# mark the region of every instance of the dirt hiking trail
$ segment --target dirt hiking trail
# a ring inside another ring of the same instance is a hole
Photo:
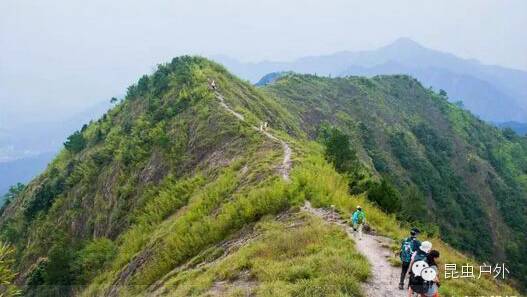
[[[370,279],[362,285],[363,291],[367,297],[407,297],[407,291],[398,289],[400,273],[400,268],[391,266],[387,259],[391,256],[391,251],[387,248],[391,240],[385,237],[367,234],[363,234],[362,240],[358,240],[353,234],[353,229],[341,218],[339,214],[332,210],[328,209],[313,208],[308,200],[302,208],[302,210],[321,218],[328,223],[334,224],[344,228],[349,237],[354,241],[358,251],[366,257],[370,264],[372,275]]]
[[[344,228],[350,239],[354,240],[356,247],[360,253],[364,255],[370,263],[372,271],[372,277],[365,283],[362,286],[364,292],[367,297],[407,297],[407,291],[398,289],[399,278],[400,274],[400,268],[391,266],[387,259],[392,255],[388,247],[391,240],[385,237],[367,234],[363,234],[362,240],[355,239],[352,228],[341,218],[339,214],[332,210],[313,208],[308,200],[301,210],[314,214],[329,223],[335,224]],[[292,151],[289,145],[284,141],[265,130],[261,130],[255,126],[251,126],[252,128],[266,136],[268,138],[281,144],[284,152],[284,155],[282,163],[278,170],[285,181],[289,181],[289,175],[291,168],[291,159]],[[217,91],[214,92],[222,107],[241,121],[245,121],[244,116],[237,112],[227,105],[222,94]]]
[[[292,154],[292,151],[289,145],[284,141],[278,138],[272,134],[265,130],[261,130],[255,126],[251,126],[252,128],[261,133],[270,139],[281,144],[283,149],[284,155],[282,163],[278,169],[282,177],[285,181],[289,181],[290,179],[289,177],[292,164],[291,158]],[[215,95],[220,102],[221,106],[241,121],[245,122],[245,119],[243,115],[235,111],[230,107],[226,103],[224,98],[222,94],[215,90]]]

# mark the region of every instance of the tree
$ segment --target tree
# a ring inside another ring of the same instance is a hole
[[[399,192],[395,188],[387,179],[383,178],[381,183],[377,183],[373,184],[368,192],[368,199],[376,203],[379,207],[387,212],[392,213],[398,212],[401,208],[401,200]]]
[[[322,126],[320,132],[320,136],[325,146],[325,153],[327,160],[332,163],[337,171],[343,173],[350,173],[354,172],[357,166],[357,159],[356,152],[351,147],[349,137],[345,134],[335,127]]]
[[[464,108],[464,104],[462,100],[459,100],[453,103],[458,107],[462,109]]]
[[[59,239],[50,249],[48,253],[48,261],[42,274],[44,283],[49,291],[48,295],[52,297],[52,294],[56,296],[67,296],[71,289],[74,281],[75,276],[72,270],[72,264],[75,259],[75,255],[71,243],[64,239]]]
[[[404,220],[412,222],[420,221],[421,222],[426,222],[429,215],[427,209],[426,199],[420,191],[417,186],[413,185],[407,187],[404,191],[402,198],[403,203],[402,204],[401,215]]]
[[[439,95],[442,97],[447,98],[448,96],[447,92],[445,90],[441,89],[439,91]]]
[[[137,86],[137,90],[139,94],[140,95],[144,95],[148,90],[149,81],[149,77],[147,75],[143,75],[138,81]]]
[[[6,243],[0,242],[0,297],[6,297],[17,296],[21,293],[19,289],[13,284],[16,274],[12,269],[12,266],[14,262],[14,250],[11,246]]]
[[[14,199],[25,189],[25,185],[21,183],[17,183],[9,188],[8,192],[4,195],[4,200],[7,205],[9,203]]]
[[[112,104],[117,102],[119,100],[115,97],[113,97],[110,99],[110,103],[112,103]]]
[[[511,128],[509,127],[507,127],[503,129],[502,133],[505,138],[511,141],[517,138],[518,138],[518,136],[516,132]]]
[[[67,139],[67,140],[64,144],[65,148],[69,151],[75,153],[79,152],[84,149],[86,145],[86,141],[82,133],[78,131],[77,131],[70,135]]]
[[[104,135],[102,131],[101,132],[101,128],[97,128],[96,132],[95,133],[95,142],[98,143],[104,139]]]
[[[110,261],[116,255],[117,249],[114,243],[110,240],[106,238],[99,238],[90,242],[81,250],[77,254],[75,262],[73,264],[73,269],[77,277],[77,283],[84,285],[94,278],[104,265]]]

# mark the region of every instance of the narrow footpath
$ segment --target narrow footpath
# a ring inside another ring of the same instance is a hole
[[[338,225],[344,228],[350,239],[354,240],[357,250],[366,257],[371,266],[372,272],[372,277],[365,283],[362,286],[364,292],[367,297],[406,297],[408,293],[404,290],[399,290],[398,285],[400,273],[400,268],[391,266],[387,259],[391,256],[390,251],[386,246],[389,246],[390,239],[384,237],[367,234],[363,234],[362,240],[356,239],[350,226],[344,222],[340,215],[332,210],[313,208],[308,200],[301,209],[317,216],[329,223]],[[284,141],[278,138],[272,134],[255,126],[250,126],[255,130],[260,132],[268,138],[281,144],[284,154],[282,163],[278,170],[285,181],[289,181],[289,177],[291,168],[291,159],[292,151],[289,145]],[[223,96],[216,90],[215,95],[220,102],[221,106],[241,121],[245,121],[244,116],[237,112],[227,105]]]
[[[354,241],[358,251],[366,257],[371,266],[372,277],[365,283],[363,283],[362,288],[367,297],[407,297],[407,290],[398,290],[400,271],[400,267],[394,267],[389,263],[388,259],[391,255],[391,251],[387,247],[392,239],[384,237],[364,233],[361,241],[353,235],[353,229],[341,218],[339,214],[332,210],[328,209],[313,208],[308,200],[305,204],[301,209],[321,218],[328,223],[334,224],[344,228],[350,239]]]
[[[261,133],[273,141],[280,143],[282,147],[284,156],[282,162],[282,163],[278,169],[282,177],[286,181],[290,181],[290,172],[292,164],[291,158],[292,154],[292,151],[289,145],[284,141],[278,138],[269,132],[265,130],[261,130],[255,126],[251,126],[252,128]],[[241,121],[245,122],[245,119],[243,115],[235,111],[230,107],[226,103],[224,98],[222,94],[215,90],[215,94],[219,101],[221,106]]]

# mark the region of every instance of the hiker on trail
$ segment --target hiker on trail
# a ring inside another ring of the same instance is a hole
[[[208,78],[207,80],[208,82],[209,88],[210,90],[214,90],[215,91],[217,89],[215,80],[213,79]]]
[[[421,242],[416,238],[420,232],[417,228],[412,228],[410,232],[410,236],[402,241],[401,246],[400,253],[400,257],[402,264],[402,268],[400,278],[399,289],[402,290],[404,289],[404,283],[410,264],[413,254],[420,248]]]
[[[366,222],[366,218],[365,214],[360,206],[357,206],[357,210],[353,213],[351,219],[353,226],[353,228],[354,232],[358,232],[358,236],[359,240],[362,240],[362,232],[363,226]]]
[[[439,259],[440,253],[436,250],[431,250],[427,257],[426,261],[431,269],[433,269],[435,277],[433,277],[433,280],[429,281],[428,285],[428,289],[426,293],[422,295],[425,297],[439,297],[439,295],[438,291],[440,286],[439,275],[439,271],[437,261],[438,257]],[[425,272],[423,272],[423,278],[428,278],[424,276]]]
[[[423,241],[418,250],[414,252],[409,266],[410,276],[408,292],[408,297],[412,297],[414,292],[418,294],[424,294],[429,289],[425,285],[425,281],[421,276],[419,271],[419,275],[416,275],[413,270],[414,263],[418,263],[423,264],[427,266],[426,260],[432,248],[432,243],[428,241]],[[423,268],[421,264],[421,270]]]
[[[264,123],[264,127],[263,127],[266,132],[268,127],[268,123],[266,120]]]

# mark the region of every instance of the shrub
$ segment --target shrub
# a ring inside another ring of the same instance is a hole
[[[116,245],[110,239],[104,238],[99,238],[90,242],[81,250],[77,253],[75,262],[74,260],[72,271],[73,269],[76,275],[77,283],[81,284],[85,284],[95,277],[96,275],[104,266],[107,263],[115,257],[117,250]]]
[[[86,141],[82,133],[78,131],[76,131],[71,135],[66,139],[68,140],[64,143],[64,147],[69,151],[73,153],[75,153],[79,152],[84,149],[86,145]]]
[[[355,171],[358,166],[358,162],[356,152],[351,147],[349,137],[345,134],[335,127],[322,126],[320,130],[320,137],[325,147],[325,153],[327,160],[334,165],[338,172],[343,173]]]
[[[368,199],[376,203],[379,207],[385,211],[390,213],[394,213],[398,212],[401,208],[401,199],[400,194],[392,184],[387,179],[383,178],[381,183],[377,183],[373,184],[368,192]]]
[[[64,189],[64,179],[60,176],[50,176],[48,181],[47,181],[38,189],[35,192],[33,199],[29,200],[28,205],[24,212],[25,216],[29,221],[35,218],[39,212],[46,212],[51,206],[56,198]]]
[[[12,269],[12,266],[14,262],[13,255],[14,257],[14,249],[9,245],[0,241],[0,296],[5,297],[18,296],[20,293],[19,289],[13,284],[16,274]]]

